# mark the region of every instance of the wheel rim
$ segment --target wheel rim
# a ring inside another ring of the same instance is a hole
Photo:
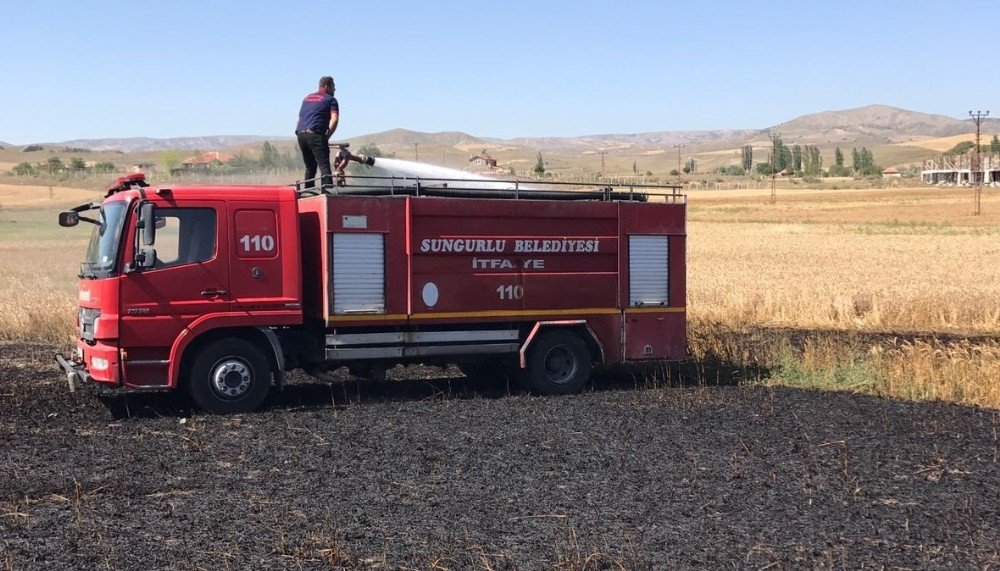
[[[558,384],[565,384],[571,381],[575,376],[579,367],[576,359],[572,352],[565,346],[557,346],[552,348],[546,353],[544,361],[546,377],[551,382]]]
[[[253,382],[253,371],[251,367],[246,361],[236,358],[227,358],[221,360],[214,365],[210,376],[210,381],[213,392],[222,398],[229,400],[239,399],[248,393]]]

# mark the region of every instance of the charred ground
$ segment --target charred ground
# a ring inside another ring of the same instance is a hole
[[[1000,564],[1000,415],[996,411],[936,403],[919,404],[854,395],[761,387],[652,387],[639,380],[601,375],[582,396],[538,399],[504,387],[473,384],[456,373],[430,369],[406,370],[409,382],[315,384],[301,379],[259,413],[224,418],[193,413],[179,398],[82,390],[71,396],[49,360],[51,346],[4,345],[0,347],[0,568],[285,568],[289,567],[600,568],[867,566],[987,566]]]

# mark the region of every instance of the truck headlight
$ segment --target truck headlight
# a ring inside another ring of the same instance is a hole
[[[103,358],[95,357],[91,359],[91,367],[96,371],[103,371],[108,369],[110,364],[108,360]]]

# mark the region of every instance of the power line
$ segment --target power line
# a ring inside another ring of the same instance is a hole
[[[989,110],[983,112],[978,110],[974,113],[970,110],[969,115],[974,121],[976,125],[976,154],[975,163],[971,170],[971,174],[974,178],[975,187],[974,194],[974,215],[978,216],[981,212],[981,199],[984,175],[984,171],[982,166],[981,147],[981,123],[983,119],[989,115]]]

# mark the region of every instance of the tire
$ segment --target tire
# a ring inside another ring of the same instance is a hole
[[[188,390],[193,400],[202,409],[213,414],[228,414],[254,411],[262,405],[270,390],[272,371],[268,360],[254,344],[242,338],[224,338],[209,343],[197,354],[191,368],[191,374],[188,380]]]
[[[528,367],[525,377],[529,389],[538,394],[547,395],[570,394],[580,392],[589,378],[592,367],[592,358],[585,342],[578,335],[566,330],[553,330],[543,334],[531,347],[527,362]]]

